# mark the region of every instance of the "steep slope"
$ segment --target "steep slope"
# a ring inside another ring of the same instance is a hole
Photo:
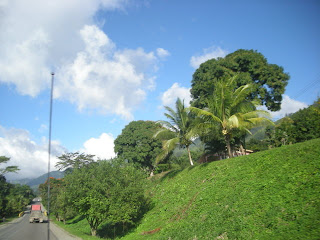
[[[319,198],[320,188],[320,138],[306,142],[274,149],[242,157],[235,158],[189,168],[182,171],[169,173],[158,180],[154,180],[154,184],[149,193],[152,198],[153,207],[144,217],[138,227],[122,239],[251,239],[320,239],[320,202]]]

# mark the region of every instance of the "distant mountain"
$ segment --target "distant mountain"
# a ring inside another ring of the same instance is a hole
[[[29,178],[22,179],[18,180],[15,180],[9,181],[10,183],[17,184],[27,185],[31,187],[32,189],[36,190],[40,184],[44,183],[47,179],[48,175],[47,173],[33,179]],[[64,176],[64,172],[58,171],[54,171],[50,172],[50,177],[59,178],[63,178]]]
[[[34,179],[28,178],[23,178],[25,179],[13,180],[9,180],[10,183],[14,184],[29,185],[27,183],[32,180]]]
[[[38,177],[39,178],[32,179],[25,184],[28,185],[32,187],[34,186],[38,186],[38,185],[43,183],[47,180],[48,176],[47,172],[46,174],[44,174]],[[50,172],[50,177],[59,178],[63,178],[64,176],[64,172],[58,171],[54,171]]]

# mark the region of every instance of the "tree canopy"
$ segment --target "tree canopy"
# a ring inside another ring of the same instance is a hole
[[[71,152],[67,153],[66,153],[58,157],[59,159],[55,166],[57,168],[60,170],[64,169],[68,172],[72,171],[72,169],[76,169],[89,165],[89,164],[94,162],[94,155],[76,152],[73,153]]]
[[[146,169],[151,172],[153,170],[155,161],[157,156],[161,150],[162,145],[160,140],[152,137],[162,126],[152,121],[132,121],[123,129],[121,134],[116,138],[114,142],[115,146],[115,151],[118,157],[123,159],[140,167]]]
[[[96,235],[98,227],[102,222],[106,222],[111,225],[120,224],[133,224],[135,219],[139,217],[142,210],[146,204],[144,196],[144,175],[130,164],[123,164],[123,162],[116,160],[102,161],[92,163],[85,167],[76,169],[70,174],[66,175],[64,180],[67,193],[72,200],[72,204],[78,212],[78,213],[86,218],[91,228],[92,235]]]
[[[163,151],[158,156],[158,161],[164,158],[172,151],[178,146],[187,148],[190,164],[190,165],[194,165],[192,160],[191,153],[189,147],[192,143],[192,139],[197,135],[195,131],[194,125],[195,119],[195,115],[192,115],[190,111],[186,108],[183,101],[179,97],[176,102],[176,109],[174,110],[168,106],[164,106],[168,113],[163,114],[170,120],[168,121],[159,121],[165,128],[159,130],[154,136],[164,140],[163,143]]]
[[[268,139],[269,146],[274,147],[278,147],[284,145],[296,143],[305,141],[320,137],[320,98],[316,102],[307,108],[302,109],[281,119],[277,121],[275,127],[268,127],[265,132]]]
[[[267,118],[268,114],[266,111],[256,109],[254,101],[248,100],[247,97],[251,92],[251,84],[246,84],[235,89],[237,76],[226,79],[222,79],[216,83],[215,93],[211,95],[207,103],[208,107],[204,109],[193,107],[189,108],[203,120],[197,125],[201,132],[209,131],[212,129],[216,130],[216,128],[220,129],[220,133],[224,136],[229,157],[233,156],[231,149],[231,140],[235,132],[235,131],[246,132],[250,132],[249,130],[254,127],[264,123],[271,123],[271,121]]]
[[[199,108],[207,107],[207,100],[215,91],[217,81],[222,78],[229,78],[238,74],[237,83],[237,87],[248,84],[252,84],[252,91],[249,96],[250,100],[258,99],[261,105],[265,105],[270,111],[276,111],[280,109],[283,94],[289,79],[289,75],[285,73],[282,67],[275,64],[269,64],[264,56],[259,52],[252,50],[246,50],[240,49],[228,55],[224,58],[212,59],[202,63],[193,75],[191,94],[193,99],[192,101],[192,105]]]
[[[0,216],[3,217],[6,215],[10,215],[15,214],[22,211],[34,196],[32,189],[28,185],[12,184],[7,182],[4,174],[10,172],[16,172],[20,169],[16,166],[8,166],[4,168],[0,168]],[[4,156],[0,156],[0,163],[7,163],[11,158]]]

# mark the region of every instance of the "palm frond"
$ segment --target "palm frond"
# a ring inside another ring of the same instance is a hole
[[[196,114],[197,116],[202,118],[203,120],[208,121],[213,121],[221,123],[223,121],[218,117],[214,115],[214,114],[206,110],[197,108],[195,107],[190,107],[190,111]]]
[[[164,121],[160,120],[156,122],[160,124],[163,126],[163,127],[172,131],[176,132],[178,131],[176,126],[175,126],[169,122],[168,121]]]
[[[179,138],[176,137],[165,141],[163,141],[162,151],[160,153],[157,157],[156,160],[156,164],[157,164],[166,158],[170,152],[174,150],[179,143]]]
[[[153,136],[153,138],[155,138],[163,140],[167,140],[175,136],[175,133],[168,129],[161,129],[157,131]]]
[[[266,111],[262,110],[254,110],[256,111],[252,111],[244,113],[242,115],[244,119],[247,119],[259,117],[263,117],[269,119],[270,117],[270,113]]]

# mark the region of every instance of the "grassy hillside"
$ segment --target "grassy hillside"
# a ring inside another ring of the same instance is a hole
[[[181,172],[173,172],[160,179],[150,192],[154,203],[154,208],[148,212],[139,227],[124,239],[182,239],[213,239],[222,236],[234,239],[320,239],[320,202],[319,198],[320,188],[320,139],[309,142],[288,146],[246,156],[215,162],[209,164],[187,169]],[[161,229],[153,234],[147,234],[148,231]]]
[[[122,238],[123,240],[152,239],[251,239],[319,239],[320,235],[320,139],[274,149],[245,156],[210,163],[188,168],[182,171],[171,172],[161,178],[152,180],[152,186],[147,193],[152,197],[153,207],[144,217],[138,227]],[[68,227],[76,228],[73,224]]]

